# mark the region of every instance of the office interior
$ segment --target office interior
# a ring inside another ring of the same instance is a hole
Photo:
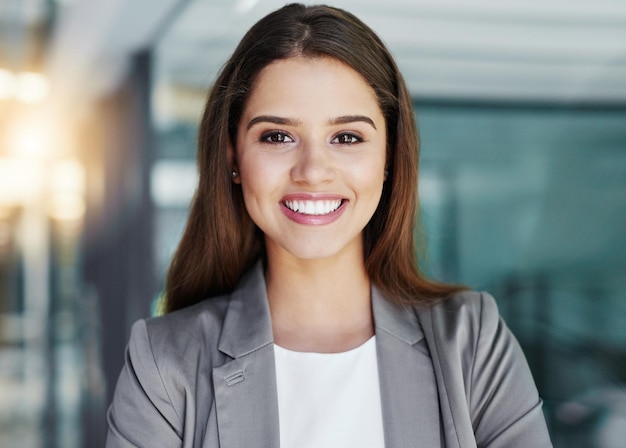
[[[271,0],[0,0],[0,446],[63,448],[103,446],[106,433],[106,411],[121,368],[132,322],[156,314],[168,264],[182,231],[197,178],[195,156],[198,122],[211,82],[243,34],[256,20],[285,2]],[[624,448],[626,436],[626,3],[609,0],[530,0],[523,2],[485,0],[336,0],[331,3],[355,13],[379,34],[394,54],[413,95],[421,142],[420,192],[422,225],[416,229],[423,268],[434,278],[492,292],[502,315],[525,351],[544,404],[544,410],[555,448]]]

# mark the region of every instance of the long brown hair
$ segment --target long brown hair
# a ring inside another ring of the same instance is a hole
[[[385,295],[398,302],[419,305],[431,305],[462,288],[430,281],[421,274],[418,267],[414,235],[418,208],[417,185],[419,142],[410,96],[404,81],[388,49],[373,31],[351,13],[333,7],[290,4],[264,17],[248,31],[218,76],[209,96],[200,126],[198,154],[199,184],[192,205],[186,228],[169,270],[166,287],[166,311],[170,312],[196,303],[206,298],[229,292],[234,288],[241,277],[264,253],[263,236],[246,211],[240,186],[232,182],[228,148],[235,147],[238,123],[255,78],[262,69],[273,61],[293,57],[331,57],[343,62],[362,75],[374,90],[386,121],[388,175],[378,207],[363,233],[366,268],[371,280]]]

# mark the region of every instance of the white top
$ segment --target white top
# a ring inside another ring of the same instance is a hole
[[[372,448],[384,448],[383,429],[375,336],[358,347],[342,353],[320,353],[296,352],[274,345],[275,352],[279,412],[280,444],[281,448],[344,448],[349,447]]]

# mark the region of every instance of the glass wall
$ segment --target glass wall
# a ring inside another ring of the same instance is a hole
[[[623,443],[626,367],[626,251],[626,236],[623,232],[626,214],[626,109],[539,107],[508,105],[475,105],[417,104],[422,137],[422,180],[420,184],[425,228],[430,254],[426,265],[436,278],[463,282],[473,288],[490,291],[496,297],[503,316],[522,344],[542,396],[556,447],[613,447]]]

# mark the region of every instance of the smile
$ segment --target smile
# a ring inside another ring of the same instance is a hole
[[[289,209],[294,212],[305,215],[314,215],[316,216],[329,214],[335,211],[343,204],[341,198],[336,200],[288,200],[284,201],[284,205]]]

